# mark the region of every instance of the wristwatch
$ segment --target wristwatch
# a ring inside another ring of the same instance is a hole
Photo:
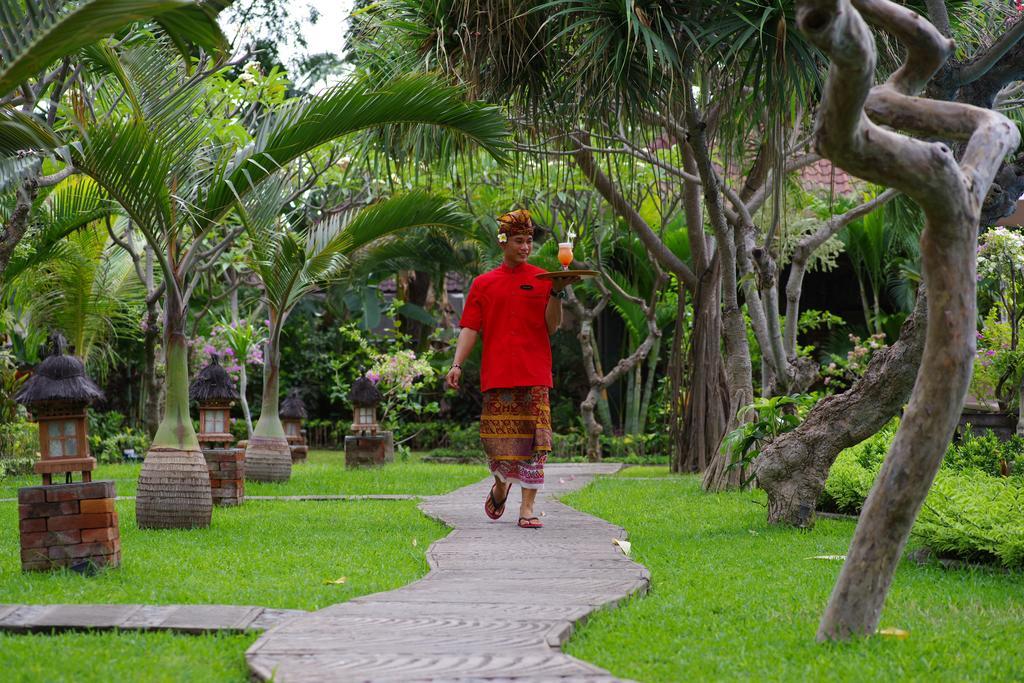
[[[452,369],[457,368],[461,370],[462,368],[461,364],[457,363],[453,363],[451,366]]]
[[[564,290],[555,291],[553,288],[550,292],[550,296],[553,297],[558,298],[564,301],[568,298]]]

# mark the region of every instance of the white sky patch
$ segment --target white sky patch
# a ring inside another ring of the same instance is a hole
[[[306,0],[287,4],[290,19],[299,21],[302,33],[307,43],[307,47],[303,49],[291,44],[279,44],[279,54],[282,62],[290,67],[294,67],[303,57],[328,52],[342,57],[345,47],[345,33],[347,26],[347,20],[352,10],[353,0]],[[222,26],[227,36],[235,45],[244,46],[247,41],[245,35],[239,35],[240,26],[230,22],[224,22]],[[314,24],[309,22],[310,8],[315,9],[319,14],[318,21]]]

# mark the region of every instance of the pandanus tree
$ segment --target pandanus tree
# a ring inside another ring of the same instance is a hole
[[[251,239],[251,267],[262,283],[265,301],[269,312],[269,332],[264,354],[264,381],[261,414],[246,448],[246,477],[258,481],[284,481],[290,477],[292,460],[286,435],[279,417],[280,347],[281,332],[289,314],[304,296],[341,273],[355,256],[383,238],[397,233],[429,228],[466,233],[472,229],[472,219],[449,202],[422,192],[415,192],[391,198],[358,210],[353,215],[337,214],[307,228],[289,229],[286,219],[282,217],[273,187],[267,184],[268,201],[256,202],[251,211],[244,208],[239,212]]]
[[[119,204],[152,249],[164,278],[164,339],[166,358],[166,393],[164,414],[140,475],[136,516],[141,527],[185,527],[209,525],[211,510],[208,474],[189,414],[186,322],[189,300],[199,281],[199,265],[225,250],[239,233],[225,222],[252,191],[302,155],[341,136],[370,127],[401,123],[444,126],[500,156],[507,124],[495,108],[465,101],[460,91],[425,77],[398,79],[375,89],[353,80],[314,97],[293,101],[269,110],[257,124],[247,145],[218,137],[203,108],[206,98],[203,73],[191,73],[184,63],[167,60],[167,53],[147,43],[117,51],[109,46],[95,52],[94,59],[124,91],[119,104],[107,117],[82,120],[82,142],[71,149],[74,166],[90,176]]]

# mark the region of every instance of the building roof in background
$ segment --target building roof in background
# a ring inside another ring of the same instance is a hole
[[[835,194],[844,195],[856,192],[855,179],[844,171],[835,167],[829,160],[822,159],[799,170],[801,184],[805,190],[820,190],[831,191],[833,187]]]

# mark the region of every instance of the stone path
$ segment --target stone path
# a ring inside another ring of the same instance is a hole
[[[286,620],[306,612],[299,610],[284,610],[247,606],[223,605],[165,605],[161,606],[130,604],[57,604],[53,605],[0,605],[0,631],[20,633],[48,633],[52,631],[119,630],[170,631],[195,634],[217,631],[254,632],[266,630]]]
[[[483,515],[483,501],[491,484],[489,479],[443,496],[424,498],[421,510],[455,528],[447,537],[434,543],[426,554],[432,570],[423,579],[397,590],[362,597],[285,621],[267,632],[245,654],[251,671],[259,678],[291,683],[321,681],[575,681],[594,683],[617,680],[607,672],[560,652],[574,626],[596,610],[648,589],[650,575],[644,567],[626,558],[612,540],[627,538],[623,529],[560,504],[553,498],[586,485],[597,474],[613,474],[621,465],[547,465],[547,485],[536,508],[545,512],[543,530],[516,528],[519,494],[515,492],[502,519],[494,523]]]

